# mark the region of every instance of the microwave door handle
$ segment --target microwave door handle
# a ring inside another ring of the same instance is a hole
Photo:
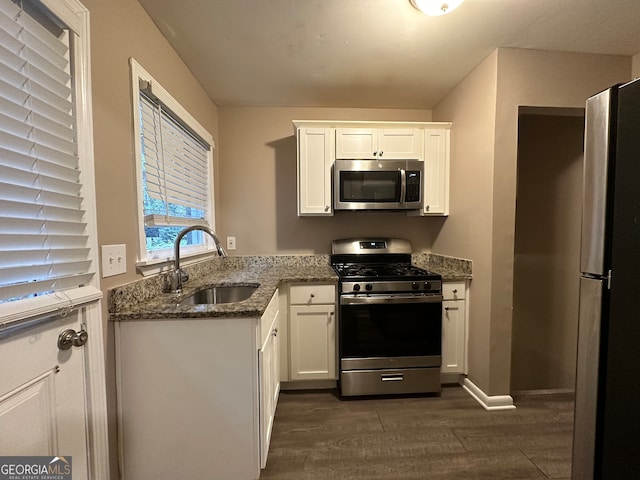
[[[401,180],[401,182],[400,203],[405,203],[406,199],[406,173],[405,169],[402,168],[398,170],[400,170]]]

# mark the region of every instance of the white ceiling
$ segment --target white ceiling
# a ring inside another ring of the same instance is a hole
[[[432,108],[496,47],[508,47],[628,55],[640,54],[640,0],[467,0],[456,10],[442,17],[429,17],[415,10],[407,0],[138,0],[217,105],[413,108]]]

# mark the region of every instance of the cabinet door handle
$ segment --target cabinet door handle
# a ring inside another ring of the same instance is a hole
[[[275,337],[277,336],[278,332],[278,328],[276,328],[272,331],[272,335]]]
[[[457,289],[453,289],[452,293],[453,291],[453,294],[457,294],[458,290],[457,292]]]

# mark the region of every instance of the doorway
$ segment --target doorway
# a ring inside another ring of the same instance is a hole
[[[512,392],[559,390],[574,390],[575,380],[578,316],[579,274],[579,256],[580,252],[584,118],[584,109],[521,108],[518,127],[518,171],[515,228],[513,321],[511,387]]]

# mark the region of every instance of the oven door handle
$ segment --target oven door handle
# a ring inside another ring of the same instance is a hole
[[[442,295],[371,295],[367,296],[357,295],[340,295],[340,305],[374,304],[404,304],[427,303],[440,303],[444,300]]]

